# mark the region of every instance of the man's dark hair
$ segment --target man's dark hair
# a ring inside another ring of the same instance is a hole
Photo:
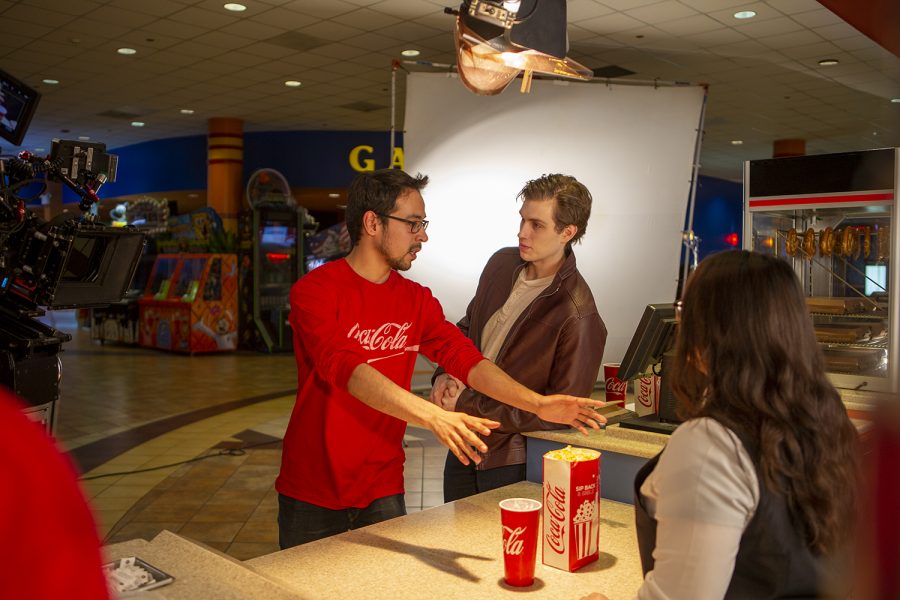
[[[351,243],[354,247],[359,242],[361,234],[363,215],[368,211],[386,215],[393,211],[398,197],[409,190],[421,191],[428,184],[428,177],[419,174],[415,178],[400,169],[383,169],[375,171],[361,173],[352,182],[349,188],[346,210],[346,224]],[[381,221],[386,224],[387,218],[380,217]]]
[[[556,199],[556,207],[554,212],[555,228],[557,232],[561,232],[566,226],[573,224],[578,228],[574,237],[570,240],[570,244],[576,244],[585,233],[591,211],[592,197],[587,188],[574,177],[560,174],[549,174],[527,182],[516,198],[523,200],[533,200]]]

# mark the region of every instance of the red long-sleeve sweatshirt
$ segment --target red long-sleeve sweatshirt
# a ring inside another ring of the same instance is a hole
[[[403,493],[403,466],[405,455],[401,444],[407,423],[369,407],[347,392],[347,383],[355,367],[366,362],[398,385],[409,390],[417,353],[422,353],[465,382],[470,369],[484,357],[454,325],[446,321],[441,306],[428,289],[392,271],[386,282],[377,285],[357,275],[344,259],[321,266],[300,279],[290,290],[290,316],[298,374],[297,398],[284,439],[281,470],[275,486],[280,494],[330,509],[363,508],[378,498]]]

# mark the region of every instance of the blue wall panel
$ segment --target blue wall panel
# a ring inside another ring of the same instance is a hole
[[[244,181],[258,168],[273,168],[283,173],[293,187],[346,187],[357,173],[350,167],[349,154],[354,147],[363,145],[372,147],[372,153],[365,151],[358,156],[361,162],[372,158],[376,169],[390,166],[390,132],[356,131],[290,131],[286,132],[247,132],[244,136]],[[205,134],[150,141],[108,150],[119,157],[117,181],[102,187],[100,195],[105,198],[136,194],[183,190],[205,189],[207,185],[207,139]],[[76,194],[64,189],[63,202],[77,202]],[[402,147],[403,135],[398,133],[395,144]]]
[[[698,181],[694,219],[694,233],[700,237],[699,258],[702,259],[712,253],[741,247],[743,218],[742,201],[742,183],[734,182],[705,176],[701,176]],[[731,233],[736,233],[738,237],[737,246],[731,246],[726,241],[726,237]]]

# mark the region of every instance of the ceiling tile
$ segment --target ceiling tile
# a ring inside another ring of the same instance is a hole
[[[579,27],[595,34],[602,35],[641,27],[645,25],[643,22],[623,14],[617,13],[583,20],[578,23]]]
[[[660,23],[697,15],[698,13],[693,9],[675,0],[668,0],[650,5],[624,11],[629,16],[645,23],[654,25]]]
[[[860,32],[848,24],[846,23],[837,23],[835,24],[814,28],[814,31],[825,39],[830,40],[836,40],[860,35]]]
[[[698,14],[662,23],[657,23],[656,27],[671,34],[681,36],[708,32],[723,29],[722,24],[704,15]]]

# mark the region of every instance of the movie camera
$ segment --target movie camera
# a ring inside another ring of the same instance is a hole
[[[14,157],[0,157],[0,382],[34,405],[50,404],[58,398],[59,360],[57,356],[61,344],[72,337],[35,320],[47,310],[104,306],[121,300],[128,289],[144,248],[145,234],[132,228],[116,228],[96,223],[91,209],[99,200],[97,192],[105,182],[115,181],[117,157],[105,152],[105,144],[53,139],[50,155],[42,157],[25,150]],[[0,122],[0,136],[12,143],[20,143],[39,97],[37,93],[0,70],[0,102],[7,103],[6,117],[13,129]],[[41,197],[48,181],[58,181],[79,196],[78,212],[60,214],[48,221],[26,209],[27,203]]]

